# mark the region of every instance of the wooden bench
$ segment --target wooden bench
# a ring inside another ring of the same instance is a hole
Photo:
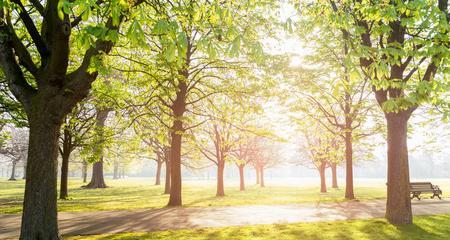
[[[433,194],[431,198],[438,197],[440,200],[441,198],[442,192],[439,187],[440,186],[434,185],[430,182],[412,182],[411,181],[410,186],[411,199],[416,198],[419,200],[421,199],[420,196],[423,193],[429,193]]]

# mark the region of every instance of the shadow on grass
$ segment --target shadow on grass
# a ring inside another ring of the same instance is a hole
[[[392,225],[381,219],[326,222],[290,224],[259,225],[253,226],[218,228],[209,228],[193,230],[180,230],[133,234],[106,235],[94,237],[92,239],[104,240],[108,239],[117,240],[146,239],[171,239],[196,240],[200,239],[209,240],[226,240],[230,239],[239,240],[255,239],[262,240],[277,239],[290,240],[299,239],[310,240],[315,239],[363,240],[406,239],[414,240],[425,239],[429,240],[446,239],[450,239],[450,228],[448,227],[450,220],[450,215],[442,215],[440,216],[431,216],[419,217],[415,219],[416,224],[408,225]]]

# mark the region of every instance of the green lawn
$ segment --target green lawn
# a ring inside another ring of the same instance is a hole
[[[437,216],[425,216],[415,217],[413,226],[394,226],[381,219],[327,222],[289,224],[262,225],[238,227],[216,228],[212,228],[193,230],[184,230],[166,231],[147,233],[131,233],[107,235],[83,236],[69,237],[68,240],[120,240],[145,239],[160,240],[164,239],[191,240],[242,240],[246,239],[257,240],[269,240],[278,239],[287,240],[302,239],[306,240],[321,239],[335,239],[344,240],[348,239],[361,240],[411,239],[424,239],[429,240],[446,239],[450,239],[450,215],[441,215]]]
[[[328,193],[320,194],[317,185],[304,185],[300,187],[291,186],[269,186],[262,188],[250,184],[245,192],[240,192],[237,185],[232,184],[226,188],[226,196],[221,198],[215,197],[215,185],[213,181],[186,181],[183,186],[183,202],[186,207],[201,206],[257,205],[276,204],[286,204],[325,201],[343,201],[343,188],[337,190],[329,189]],[[85,211],[131,209],[144,208],[159,208],[165,206],[168,200],[168,195],[163,195],[163,186],[153,186],[153,180],[146,178],[132,178],[119,180],[107,179],[107,184],[111,187],[104,189],[81,189],[82,183],[79,179],[70,179],[69,190],[70,200],[58,200],[59,211]],[[21,213],[23,194],[24,180],[12,182],[0,179],[0,213]],[[361,185],[356,184],[355,193],[359,200],[367,200],[385,197],[385,189],[382,183]]]

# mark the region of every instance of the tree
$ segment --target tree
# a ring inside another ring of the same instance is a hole
[[[99,1],[101,2],[63,1],[50,0],[44,1],[33,1],[25,6],[21,0],[2,1],[0,36],[0,66],[7,80],[9,88],[24,109],[30,126],[29,153],[27,163],[27,175],[21,233],[21,239],[60,239],[57,224],[56,196],[58,141],[60,128],[66,114],[72,111],[73,107],[88,94],[91,84],[97,77],[96,65],[100,64],[101,56],[109,52],[119,37],[119,26],[130,13],[131,9],[143,1],[121,2]],[[85,52],[79,58],[72,56],[71,52]],[[74,43],[75,36],[79,49]],[[137,32],[131,29],[131,33]]]
[[[95,110],[93,109],[88,101],[85,101],[80,103],[74,108],[72,112],[65,117],[64,122],[62,128],[62,133],[60,137],[60,144],[59,151],[62,159],[61,166],[60,192],[59,199],[68,199],[68,183],[69,161],[71,154],[75,149],[80,147],[84,145],[88,140],[89,132],[93,127],[95,123]],[[82,176],[87,175],[84,170],[88,170],[83,168]]]
[[[345,199],[354,199],[353,168],[355,145],[361,144],[361,139],[381,131],[376,116],[372,118],[375,106],[371,100],[369,78],[363,74],[361,69],[358,65],[359,58],[349,52],[350,36],[345,30],[329,28],[323,21],[316,21],[316,16],[309,17],[306,13],[298,23],[301,27],[298,31],[302,39],[308,42],[313,51],[305,57],[306,61],[311,67],[292,67],[291,77],[295,79],[292,84],[298,94],[299,101],[292,104],[292,109],[305,113],[333,134],[342,138],[345,144],[345,170],[346,176]],[[332,173],[337,168],[333,164]]]
[[[188,130],[197,124],[189,120],[194,115],[195,106],[212,94],[222,80],[221,75],[216,74],[218,70],[227,68],[232,75],[233,69],[242,69],[243,62],[233,62],[232,59],[238,59],[241,54],[257,56],[262,54],[262,45],[257,41],[258,35],[250,26],[261,25],[265,24],[263,16],[266,3],[259,3],[251,1],[230,2],[216,1],[197,2],[182,0],[172,2],[154,1],[149,2],[150,11],[157,13],[152,20],[148,22],[144,28],[151,29],[151,33],[146,35],[145,41],[148,46],[148,53],[146,58],[136,61],[125,56],[131,62],[140,64],[142,69],[122,69],[128,71],[139,72],[148,77],[150,84],[158,87],[157,99],[162,102],[164,115],[169,116],[171,121],[168,125],[170,132],[170,163],[171,191],[168,206],[180,206],[182,202],[181,190],[182,186],[181,173],[181,165],[182,139]]]
[[[90,182],[84,187],[88,188],[106,188],[107,186],[104,180],[103,166],[104,162],[104,153],[105,145],[108,144],[108,133],[105,133],[106,128],[105,124],[109,113],[112,110],[98,106],[96,108],[95,128],[94,133],[95,131],[95,137],[92,142],[90,147],[91,151],[92,157],[90,161],[93,162],[93,166],[92,175]]]
[[[248,136],[248,132],[247,135],[242,134],[241,133],[239,139],[237,141],[237,145],[233,150],[231,154],[234,158],[234,162],[238,168],[239,169],[240,187],[240,191],[245,191],[245,187],[244,170],[245,166],[249,164],[252,161],[251,156],[256,153],[255,152],[255,148],[253,140],[256,139],[254,136]],[[257,184],[259,184],[259,177],[257,177]]]
[[[348,35],[351,46],[351,53],[359,58],[359,64],[363,69],[364,74],[369,78],[376,100],[383,112],[387,123],[387,141],[388,149],[387,153],[388,169],[386,219],[393,224],[412,224],[411,202],[409,195],[409,175],[407,137],[407,129],[408,121],[412,114],[421,104],[439,102],[440,93],[447,91],[446,85],[447,78],[443,77],[448,66],[449,53],[448,26],[450,19],[448,1],[444,0],[437,1],[407,1],[373,2],[359,1],[337,2],[331,1],[325,5],[318,4],[319,8],[313,8],[313,12],[320,13],[322,19],[328,26],[343,30]]]
[[[320,178],[320,192],[324,193],[327,192],[326,181],[326,168],[334,166],[342,159],[342,151],[339,145],[339,140],[337,136],[329,132],[317,123],[313,124],[309,124],[302,129],[301,130],[303,134],[303,144],[301,150],[304,154],[299,163],[306,166],[311,166],[319,171]],[[333,187],[337,186],[335,167],[332,171]]]
[[[151,151],[154,155],[152,158],[156,163],[155,185],[160,185],[161,171],[164,163],[166,167],[165,192],[167,195],[170,188],[170,178],[169,155],[169,143],[170,143],[168,134],[169,130],[166,126],[167,119],[162,116],[154,116],[161,112],[157,106],[153,110],[148,103],[143,105],[144,109],[140,109],[135,106],[138,104],[131,104],[134,106],[133,110],[134,112],[131,117],[134,121],[133,122],[134,131]]]
[[[273,167],[279,164],[281,160],[279,158],[278,147],[275,142],[271,139],[264,137],[256,137],[254,144],[256,149],[252,153],[250,158],[251,158],[250,162],[256,170],[257,176],[257,182],[261,187],[265,187],[265,178],[264,173],[266,169]]]
[[[206,116],[206,122],[201,127],[201,134],[197,134],[195,141],[196,146],[206,159],[217,165],[217,189],[216,196],[220,197],[225,196],[224,185],[224,171],[226,162],[229,161],[229,156],[236,142],[233,135],[233,121],[237,114],[239,114],[235,106],[233,106],[232,100],[224,96],[215,96],[207,106],[204,113]]]
[[[10,159],[11,165],[12,166],[11,175],[8,181],[16,181],[16,168],[18,163],[21,162],[25,165],[27,164],[25,162],[27,157],[28,145],[27,146],[28,135],[26,129],[13,129],[9,135],[4,145],[0,145],[0,153]]]

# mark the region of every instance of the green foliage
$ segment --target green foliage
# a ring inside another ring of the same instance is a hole
[[[450,17],[449,9],[441,9],[437,1],[378,1],[374,2],[364,1],[347,1],[335,3],[334,8],[329,2],[318,2],[302,8],[308,13],[306,15],[312,16],[311,22],[315,21],[319,24],[337,30],[346,31],[349,35],[351,55],[360,59],[365,75],[369,78],[377,96],[379,102],[385,112],[398,112],[413,109],[425,103],[436,105],[444,99],[448,101],[446,94],[449,85],[448,70],[450,55],[449,45]]]

